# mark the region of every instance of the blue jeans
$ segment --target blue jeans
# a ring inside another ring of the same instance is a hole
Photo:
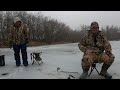
[[[20,49],[21,51],[23,63],[23,65],[28,65],[27,56],[27,50],[26,52],[27,49],[26,44],[21,44],[17,45],[13,45],[14,55],[16,63],[16,65],[20,66],[19,65],[21,64],[20,57]]]

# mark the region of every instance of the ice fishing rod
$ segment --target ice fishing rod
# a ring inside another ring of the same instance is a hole
[[[71,77],[74,78],[76,78],[72,75],[68,73],[77,73],[78,75],[78,72],[74,72],[64,71],[60,70],[60,67],[57,67],[57,71],[60,72],[67,73],[69,75],[67,79],[71,79]]]
[[[77,73],[78,75],[78,72],[72,72],[60,70],[60,67],[57,67],[57,71],[65,73]]]

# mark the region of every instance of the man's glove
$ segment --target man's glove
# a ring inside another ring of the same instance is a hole
[[[93,47],[92,52],[98,53],[99,52],[99,48],[94,48]]]
[[[99,48],[98,48],[92,47],[94,48],[91,48],[87,50],[86,50],[85,54],[96,53],[100,52],[99,51]]]

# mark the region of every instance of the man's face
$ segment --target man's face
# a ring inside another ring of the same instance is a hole
[[[97,34],[99,31],[99,27],[95,26],[91,27],[91,30],[93,34]]]
[[[18,27],[21,25],[21,21],[19,21],[14,24]]]

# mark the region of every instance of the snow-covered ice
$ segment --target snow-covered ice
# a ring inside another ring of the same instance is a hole
[[[0,79],[67,79],[69,76],[69,74],[74,76],[75,78],[70,77],[72,78],[70,79],[78,79],[78,78],[82,73],[81,63],[81,59],[83,54],[79,49],[78,47],[78,43],[71,43],[67,44],[62,44],[52,45],[48,45],[33,47],[29,47],[27,48],[28,54],[29,67],[25,67],[21,64],[20,68],[15,66],[14,54],[13,50],[9,48],[0,48],[0,55],[5,55],[5,63],[6,65],[2,67],[1,65],[0,68]],[[120,46],[120,41],[113,41],[109,42],[111,43],[113,49],[113,53],[115,56],[115,60],[111,67],[110,67],[108,71],[113,77],[113,79],[120,79],[120,69],[119,71],[120,66],[120,62],[119,57],[120,59],[120,49],[119,44]],[[42,52],[41,59],[42,57],[43,63],[40,65],[39,65],[36,63],[32,65],[32,60],[31,62],[30,53],[32,52]],[[98,75],[96,71],[94,70],[90,77],[87,78],[90,79],[104,79],[104,77]],[[59,72],[58,73],[57,68],[60,67],[60,70],[71,72],[79,72],[77,73],[69,73]],[[97,64],[97,68],[99,72],[101,69],[102,64]],[[1,75],[5,73],[7,74],[5,75]],[[22,59],[21,62],[22,64]]]

